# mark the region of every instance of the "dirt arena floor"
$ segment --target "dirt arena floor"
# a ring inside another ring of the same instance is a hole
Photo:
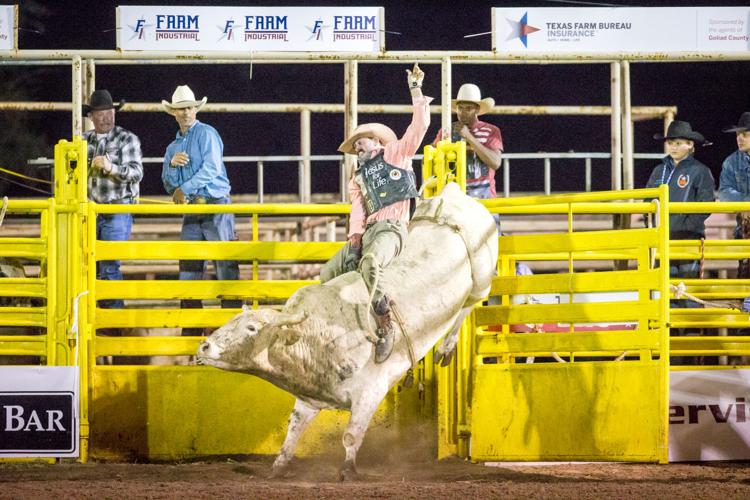
[[[295,463],[292,478],[268,479],[272,457],[250,458],[163,464],[97,463],[78,464],[71,462],[55,464],[23,463],[0,463],[0,499],[54,499],[207,498],[414,498],[557,498],[750,498],[750,463],[671,464],[666,466],[637,464],[563,464],[486,466],[454,459],[439,462],[431,461],[397,465],[370,463],[359,464],[359,481],[344,483],[338,481],[338,464],[328,459],[302,459]]]

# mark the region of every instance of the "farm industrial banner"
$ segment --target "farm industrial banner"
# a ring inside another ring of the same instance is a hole
[[[0,458],[11,457],[79,457],[79,430],[78,395],[79,367],[14,366],[0,367]]]
[[[586,53],[619,52],[743,52],[749,50],[748,35],[749,7],[619,8],[493,8],[493,50],[503,53],[512,52],[567,52]]]
[[[694,371],[678,371],[670,373],[669,444],[669,461],[681,461],[745,460],[750,458],[750,370],[696,370]]]
[[[17,6],[13,5],[0,5],[0,50],[12,50],[16,49],[17,34]]]
[[[262,7],[118,6],[117,11],[117,48],[126,51],[219,51],[238,52],[261,51],[358,52],[379,52],[384,50],[383,7]]]

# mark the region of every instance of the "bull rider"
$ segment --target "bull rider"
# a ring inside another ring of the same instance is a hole
[[[359,271],[370,293],[371,303],[377,322],[375,350],[375,363],[382,363],[389,357],[393,349],[395,332],[391,316],[391,302],[379,283],[379,277],[382,271],[400,252],[407,235],[407,226],[409,218],[410,199],[417,196],[415,176],[412,166],[412,160],[423,140],[430,122],[429,105],[433,98],[423,96],[421,89],[425,73],[415,64],[412,70],[407,70],[407,81],[412,98],[413,110],[412,122],[399,140],[392,129],[380,123],[368,123],[359,125],[339,147],[341,153],[357,155],[358,164],[348,185],[351,207],[348,240],[344,247],[322,267],[320,276],[322,284],[348,271]]]

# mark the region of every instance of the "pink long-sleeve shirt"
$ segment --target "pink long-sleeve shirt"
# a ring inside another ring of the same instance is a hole
[[[429,105],[433,98],[425,96],[411,98],[414,109],[411,123],[400,140],[390,142],[383,147],[383,157],[384,161],[396,167],[413,171],[412,160],[423,140],[430,123]],[[409,215],[409,200],[405,200],[386,206],[375,212],[368,217],[366,213],[364,198],[359,184],[351,177],[348,186],[348,190],[351,201],[350,226],[348,235],[350,238],[354,234],[363,234],[367,224],[387,219],[408,221]],[[378,155],[381,149],[373,150],[373,156]]]

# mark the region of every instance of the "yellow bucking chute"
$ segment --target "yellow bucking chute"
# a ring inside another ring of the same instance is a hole
[[[461,187],[462,191],[466,192],[466,145],[465,141],[452,142],[444,140],[438,142],[436,147],[429,145],[424,148],[424,156],[422,172],[423,189],[425,198],[433,197],[440,193],[445,185],[450,182],[457,182]]]

